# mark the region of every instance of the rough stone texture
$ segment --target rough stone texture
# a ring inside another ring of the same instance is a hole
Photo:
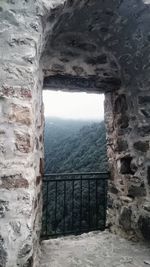
[[[106,94],[105,105],[105,117],[107,132],[108,156],[112,179],[109,185],[109,203],[112,203],[108,207],[108,224],[112,230],[121,234],[127,237],[136,235],[141,238],[141,237],[148,238],[148,234],[144,234],[144,228],[146,233],[148,231],[150,215],[149,210],[146,215],[146,219],[139,219],[145,217],[144,207],[145,203],[150,203],[149,192],[150,194],[149,181],[149,161],[150,157],[149,150],[149,142],[146,136],[137,130],[145,123],[145,118],[141,117],[138,112],[139,108],[138,104],[137,97],[131,97],[132,93],[129,89],[126,89],[126,96],[127,100],[125,105],[124,95],[125,89],[119,89],[121,90],[114,94],[110,93]],[[128,123],[127,127],[123,127],[118,120],[118,114],[120,111],[128,117]],[[123,96],[123,100],[121,100],[121,96]],[[113,187],[116,190],[112,190]]]
[[[2,267],[6,267],[7,258],[7,254],[4,242],[3,238],[0,236],[0,266]]]
[[[124,230],[129,235],[136,235],[145,237],[139,227],[138,220],[143,213],[145,203],[150,201],[150,177],[149,173],[150,157],[149,139],[150,135],[150,112],[149,107],[150,95],[149,88],[150,82],[149,75],[150,57],[150,34],[149,30],[150,22],[150,1],[136,0],[119,1],[85,0],[81,1],[66,1],[64,5],[53,10],[53,16],[49,16],[48,20],[52,22],[55,17],[52,31],[47,35],[46,44],[42,56],[42,65],[44,72],[44,85],[47,89],[51,88],[74,91],[79,90],[91,92],[105,92],[105,118],[107,131],[108,157],[112,180],[110,182],[109,202],[111,207],[108,211],[108,223],[114,231],[118,231],[118,227],[122,234]],[[130,210],[130,223],[128,227],[123,223],[122,216],[122,210]],[[150,218],[150,212],[146,215]]]
[[[150,78],[149,74],[150,66],[150,4],[149,0],[62,0],[0,0],[0,71],[1,75],[0,84],[0,196],[0,212],[1,216],[0,229],[0,246],[3,256],[3,266],[9,267],[20,266],[37,266],[38,243],[40,230],[42,198],[41,193],[41,178],[43,171],[43,133],[44,123],[42,97],[43,77],[44,75],[44,87],[66,90],[74,91],[105,92],[105,117],[107,132],[108,156],[111,175],[111,180],[109,184],[109,197],[108,224],[113,230],[128,236],[136,235],[147,239],[146,231],[149,231],[150,215],[150,151],[149,147],[150,127],[150,110],[149,106],[150,94]],[[125,223],[123,219],[126,212],[130,218],[130,223]]]
[[[139,227],[143,235],[146,240],[150,241],[150,220],[149,215],[145,213],[144,215],[140,215],[138,222]]]
[[[40,169],[40,159],[43,158],[43,143],[41,137],[43,134],[43,126],[44,122],[43,118],[42,95],[42,76],[39,64],[42,44],[42,39],[43,27],[41,18],[44,13],[44,4],[40,1],[28,1],[22,0],[4,1],[0,1],[0,74],[1,72],[0,84],[0,178],[0,267],[23,267],[36,266],[37,258],[38,244],[40,232],[41,210],[41,199],[39,195],[41,191],[41,179],[37,184],[36,177],[41,176]]]
[[[9,117],[10,122],[14,123],[15,122],[27,125],[28,127],[32,122],[32,120],[33,116],[30,109],[28,107],[16,105],[17,104],[12,104],[11,109],[11,111]]]
[[[40,266],[43,267],[92,267],[117,267],[146,267],[150,266],[150,256],[149,251],[150,247],[147,247],[142,244],[129,241],[114,235],[107,232],[100,233],[96,232],[97,233],[84,234],[80,236],[73,236],[65,238],[56,239],[44,241],[42,243],[42,256]]]

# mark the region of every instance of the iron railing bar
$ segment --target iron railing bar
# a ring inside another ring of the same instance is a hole
[[[73,231],[74,221],[74,180],[72,180],[72,229]]]
[[[55,194],[55,235],[57,230],[56,224],[57,220],[57,185],[58,185],[56,180]]]
[[[46,205],[46,230],[45,228],[46,232],[46,236],[47,235],[48,229],[48,205]],[[46,203],[48,203],[48,187],[49,183],[47,181],[46,186]]]
[[[45,177],[52,176],[76,176],[79,175],[77,176],[84,175],[90,175],[88,176],[93,175],[107,175],[110,173],[108,172],[82,172],[80,173],[48,173],[44,174]]]
[[[98,180],[96,180],[96,228],[98,228]]]
[[[66,181],[64,181],[64,208],[63,221],[63,233],[65,233],[65,226],[66,212],[66,205],[65,207],[66,203]]]
[[[90,196],[90,180],[88,180],[88,228],[90,231],[90,225],[91,227],[90,220],[90,201],[91,203]]]
[[[104,180],[106,181],[102,181],[105,183],[104,186],[104,193],[105,191],[104,200],[104,229],[106,224],[107,209],[107,199],[108,185],[108,181]]]
[[[43,182],[53,182],[58,181],[59,182],[64,181],[62,182],[67,181],[71,181],[71,180],[70,178],[66,179],[43,179]],[[106,177],[99,177],[97,178],[82,178],[82,180],[94,180],[92,181],[97,180],[108,180],[108,178]],[[80,178],[73,178],[75,179],[71,179],[75,181],[80,181]]]
[[[81,233],[82,221],[82,175],[79,177],[81,177],[80,184],[80,231]]]
[[[46,224],[44,227],[45,231],[43,236],[49,237],[48,236],[52,237],[70,234],[79,234],[85,232],[93,231],[98,230],[105,230],[106,220],[107,196],[108,179],[110,178],[110,174],[105,172],[106,173],[98,172],[93,173],[81,173],[49,174],[44,175],[43,181],[46,186],[45,190],[46,194],[45,199],[46,197],[45,209],[45,213],[46,219],[45,217]],[[58,212],[58,184],[63,185],[64,193],[63,197],[64,199],[62,207],[62,219],[63,229],[59,229],[57,221],[58,220],[57,216]],[[54,190],[55,194],[54,195],[54,201],[55,201],[53,210],[54,214],[54,229],[51,234],[48,227],[51,223],[52,218],[48,219],[49,199],[49,190]],[[72,210],[70,214],[69,225],[68,224],[68,220],[66,220],[66,214],[68,202],[67,194],[68,192],[67,186],[67,182],[72,182],[72,187],[68,189],[71,190],[72,198],[70,203]],[[77,207],[79,216],[77,220],[78,227],[75,227],[75,189],[76,191],[75,182],[78,181],[79,186],[78,188],[79,196],[77,200],[79,207]],[[84,212],[84,196],[83,189],[84,189],[83,185],[83,181],[86,181],[87,185],[87,195],[86,193],[87,206]],[[93,202],[93,196],[96,200],[94,214],[95,219],[94,222],[91,222],[92,216],[91,209],[91,205]],[[102,199],[101,205],[104,207],[101,213],[98,207],[99,205],[99,186],[102,192],[101,191],[100,199]],[[84,213],[88,214],[86,215],[86,226],[83,225],[82,220]],[[100,224],[99,220],[100,214],[102,221]],[[50,187],[50,183],[54,183],[54,186]],[[93,183],[96,185],[93,188]]]

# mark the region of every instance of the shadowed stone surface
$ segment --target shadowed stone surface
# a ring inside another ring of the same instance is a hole
[[[3,238],[0,236],[0,267],[6,267],[7,259],[7,255],[6,248],[5,247]]]
[[[53,27],[46,36],[45,41],[45,48],[43,52],[41,60],[44,73],[44,86],[46,89],[51,88],[74,91],[78,90],[90,92],[105,92],[105,119],[107,131],[108,157],[112,180],[110,184],[109,199],[111,206],[108,212],[108,224],[113,225],[114,231],[117,226],[129,234],[127,235],[135,234],[141,237],[141,232],[138,226],[139,215],[143,213],[144,202],[149,201],[150,190],[149,183],[150,185],[149,172],[146,165],[150,165],[149,142],[146,137],[150,137],[150,118],[149,101],[150,97],[149,88],[150,81],[149,76],[150,56],[150,34],[149,30],[150,22],[150,2],[141,0],[120,0],[112,1],[92,0],[82,1],[65,1],[64,5],[54,9],[52,14],[46,20],[54,22]],[[128,228],[124,223],[120,224],[122,210],[122,206],[131,211],[130,222]],[[127,202],[128,197],[131,198],[131,203]]]
[[[150,109],[149,105],[150,91],[150,0],[29,0],[0,0],[0,7],[0,97],[0,197],[0,234],[3,238],[0,245],[4,267],[25,266],[38,266],[37,258],[38,252],[42,212],[41,189],[43,169],[43,132],[44,124],[42,94],[42,87],[74,91],[101,92],[105,93],[105,118],[107,133],[108,158],[111,175],[111,179],[109,183],[108,206],[108,224],[114,232],[128,236],[138,236],[138,238],[148,238],[146,233],[150,228]],[[27,244],[30,249],[29,253],[20,258],[20,249]],[[129,224],[124,219],[126,213],[129,218]]]
[[[124,85],[132,85],[136,86],[138,82],[146,82],[146,75],[148,75],[149,63],[149,40],[150,10],[149,3],[145,4],[143,0],[110,1],[94,0],[90,1],[83,0],[85,1],[66,1],[64,6],[55,9],[52,15],[48,19],[50,21],[55,18],[55,22],[53,27],[53,31],[47,36],[46,45],[43,55],[43,67],[46,76],[67,73],[74,76],[76,75],[75,70],[78,66],[82,67],[82,72],[77,74],[82,77],[87,77],[96,74],[99,78],[107,81],[108,78],[119,78]],[[100,91],[106,91],[99,83],[96,88],[100,87]],[[142,104],[145,98],[141,96],[138,101]]]
[[[73,236],[67,238],[63,238],[46,241],[42,241],[42,252],[41,267],[85,267],[117,267],[146,267],[150,266],[150,253],[149,255],[150,248],[143,245],[128,241],[119,237],[106,232],[101,233],[90,233],[75,237]]]

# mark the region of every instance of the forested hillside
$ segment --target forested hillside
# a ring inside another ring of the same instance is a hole
[[[107,171],[106,143],[105,122],[77,121],[54,119],[47,118],[45,126],[45,173],[50,173],[89,172],[96,172]],[[105,210],[104,199],[105,195],[104,192],[105,180],[100,180],[96,182],[91,180],[87,180],[82,181],[82,186],[80,180],[75,181],[69,180],[65,182],[63,180],[56,183],[54,179],[50,184],[46,183],[43,183],[43,235],[48,234],[59,234],[65,231],[68,232],[73,231],[77,233],[81,231],[88,231],[91,229],[102,229],[105,223]],[[82,205],[81,202],[81,189],[82,191]],[[91,177],[94,179],[94,175],[92,175]],[[90,177],[84,176],[87,179]]]
[[[107,170],[106,144],[106,138],[105,127],[104,122],[99,123],[101,122],[82,121],[64,120],[52,118],[46,118],[45,129],[45,172],[48,173],[66,172],[87,171],[103,171]]]

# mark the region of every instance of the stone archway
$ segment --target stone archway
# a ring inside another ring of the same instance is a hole
[[[85,91],[104,92],[106,97],[105,112],[105,118],[107,130],[108,154],[112,179],[110,183],[109,194],[109,218],[111,218],[112,229],[128,234],[134,234],[149,239],[150,221],[150,155],[149,151],[150,119],[149,103],[150,99],[149,86],[149,62],[150,42],[149,26],[150,22],[149,13],[149,3],[141,0],[114,1],[86,0],[50,1],[44,0],[34,2],[0,1],[0,11],[2,15],[1,45],[2,49],[1,59],[0,102],[1,125],[0,134],[1,138],[0,149],[1,158],[0,163],[1,168],[0,189],[0,214],[1,218],[0,231],[0,251],[2,255],[0,265],[4,266],[31,266],[36,264],[41,216],[41,189],[43,166],[43,115],[42,98],[43,76],[44,72],[44,86],[50,86],[50,82],[71,90],[76,90],[83,86]]]
[[[148,116],[145,112],[144,104],[148,101],[148,69],[144,63],[147,57],[149,49],[146,18],[148,14],[149,6],[144,4],[143,1],[117,1],[110,3],[99,1],[67,1],[63,7],[54,9],[53,15],[55,22],[53,30],[47,39],[46,45],[42,57],[42,62],[44,73],[44,86],[48,88],[53,87],[62,89],[66,88],[71,91],[80,89],[87,92],[104,92],[106,97],[105,106],[105,118],[107,129],[107,133],[108,155],[112,177],[110,185],[109,215],[113,230],[125,231],[128,235],[145,235],[149,228],[149,216],[147,212],[147,202],[149,195],[148,176],[147,178],[149,155],[148,157],[149,145],[148,137],[149,127]]]

